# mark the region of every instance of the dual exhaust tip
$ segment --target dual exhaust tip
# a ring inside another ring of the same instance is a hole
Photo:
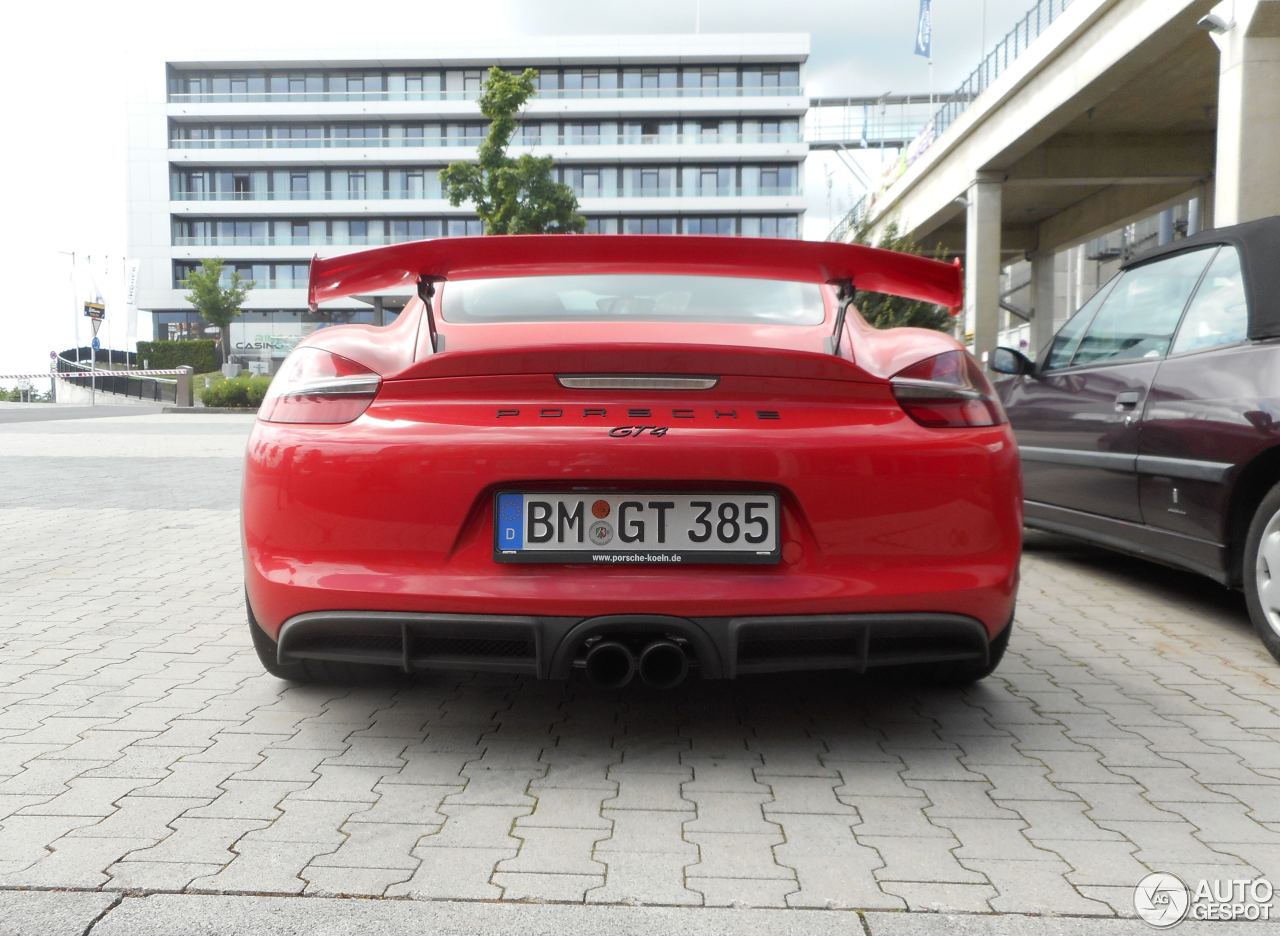
[[[587,652],[585,658],[585,671],[587,679],[596,687],[606,689],[619,689],[629,684],[637,675],[646,686],[657,689],[671,689],[683,683],[689,673],[689,661],[684,649],[672,640],[659,639],[651,642],[637,655],[623,643],[613,640],[603,640],[593,645]]]

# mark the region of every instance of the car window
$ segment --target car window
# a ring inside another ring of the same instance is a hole
[[[1237,343],[1246,339],[1248,311],[1239,256],[1236,248],[1224,245],[1211,263],[1182,321],[1172,349],[1174,353],[1198,350]]]
[[[640,274],[570,274],[451,280],[443,292],[443,317],[446,321],[471,323],[512,322],[634,321],[787,325],[818,325],[824,320],[825,312],[821,290],[816,283],[709,275]]]
[[[1073,366],[1164,357],[1167,352],[1175,330],[1191,293],[1216,248],[1208,248],[1174,255],[1168,258],[1129,269],[1122,274],[1090,325],[1072,360]]]
[[[1116,282],[1114,277],[1105,284],[1066,322],[1055,336],[1045,357],[1044,370],[1068,366],[1088,325]]]

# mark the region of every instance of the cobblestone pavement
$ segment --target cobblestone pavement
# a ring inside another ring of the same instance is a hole
[[[234,416],[146,416],[11,424],[0,430],[0,891],[31,889],[390,897],[696,907],[934,910],[1104,917],[1132,916],[1132,886],[1150,870],[1172,871],[1187,881],[1265,877],[1280,883],[1280,669],[1252,636],[1241,599],[1204,580],[1048,537],[1029,537],[1016,632],[997,675],[963,692],[829,676],[696,684],[672,693],[622,692],[496,676],[433,675],[363,687],[293,686],[263,674],[248,644],[240,584],[236,497],[247,419]]]

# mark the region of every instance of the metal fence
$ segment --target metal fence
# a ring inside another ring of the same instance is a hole
[[[111,393],[136,399],[177,404],[177,380],[151,376],[130,376],[114,374],[96,374],[89,378],[81,377],[76,378],[77,385],[91,388],[97,392]],[[100,350],[94,358],[94,366],[66,358],[66,354],[76,354],[73,350],[59,355],[55,363],[57,373],[83,373],[94,370],[99,362],[113,366],[120,364],[133,365],[136,357],[132,353]],[[90,354],[84,354],[85,359],[90,360]]]

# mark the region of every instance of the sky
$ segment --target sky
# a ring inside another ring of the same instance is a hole
[[[425,54],[446,52],[449,42],[532,35],[693,32],[697,24],[703,33],[808,32],[812,39],[805,86],[810,96],[929,92],[930,76],[925,60],[912,54],[919,0],[646,0],[485,0],[471,3],[439,0],[287,3],[275,0],[65,2],[50,0],[10,6],[0,43],[0,90],[4,215],[0,227],[0,271],[9,287],[0,306],[0,374],[47,370],[49,351],[88,340],[90,333],[78,307],[88,283],[72,284],[70,254],[93,258],[100,269],[118,269],[125,252],[126,105],[142,65],[199,51],[251,52],[257,48],[284,48],[304,58],[383,42],[401,47],[420,38]],[[1033,5],[1033,0],[934,0],[934,89],[939,92],[957,86],[989,48]],[[820,239],[861,188],[830,155],[811,154],[805,180],[809,204],[805,236]],[[98,277],[109,308],[102,336],[123,345],[123,322],[109,276]]]

